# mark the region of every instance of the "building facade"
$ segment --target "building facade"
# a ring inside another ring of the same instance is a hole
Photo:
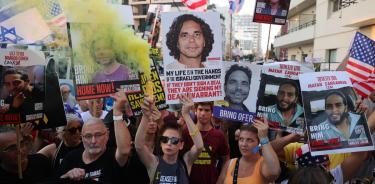
[[[261,50],[261,31],[262,33],[261,25],[260,23],[256,23],[252,21],[254,16],[250,15],[235,15],[233,16],[232,25],[233,29],[232,30],[233,40],[238,40],[239,42],[239,47],[242,51],[244,55],[253,54],[258,55],[262,53]]]
[[[300,61],[304,61],[308,58],[316,58],[322,61],[321,67],[321,71],[336,70],[337,66],[346,58],[356,31],[358,31],[375,40],[375,14],[373,8],[375,5],[375,0],[292,0],[290,10],[288,16],[288,22],[283,27],[280,35],[275,38],[274,46],[277,48],[280,59],[284,59]]]

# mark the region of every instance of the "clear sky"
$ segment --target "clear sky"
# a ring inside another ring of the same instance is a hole
[[[255,0],[245,0],[244,5],[239,13],[241,15],[248,14],[253,15],[254,11],[255,4]],[[262,49],[264,54],[266,52],[266,48],[268,36],[269,28],[269,24],[262,24]],[[229,8],[229,0],[209,0],[210,4],[214,4],[218,7],[221,6],[221,7],[225,6]],[[270,43],[269,45],[274,42],[274,38],[275,36],[279,31],[281,26],[277,25],[272,25],[271,30]]]

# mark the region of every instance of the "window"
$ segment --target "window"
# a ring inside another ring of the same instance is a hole
[[[341,9],[342,7],[341,8],[342,0],[331,0],[332,4],[332,12],[335,12]]]
[[[336,69],[338,65],[337,58],[337,49],[330,49],[328,50],[327,51],[327,57],[326,57],[327,59],[325,65],[325,67],[323,67],[323,70],[327,71],[327,70],[329,71],[334,70]]]
[[[307,54],[302,54],[301,57],[301,61],[304,62],[306,57],[309,55]]]
[[[296,61],[296,55],[291,55],[291,61]]]

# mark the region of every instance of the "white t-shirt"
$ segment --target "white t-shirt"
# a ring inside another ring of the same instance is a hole
[[[84,112],[80,114],[84,123],[86,123],[89,119],[93,118],[93,117],[89,111],[85,111],[87,112]],[[103,110],[101,115],[100,118],[101,119],[103,120],[108,113],[108,112]]]

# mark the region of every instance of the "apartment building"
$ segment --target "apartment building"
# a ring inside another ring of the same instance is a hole
[[[375,6],[375,0],[292,0],[288,18],[287,24],[283,26],[281,32],[275,39],[274,45],[278,51],[278,56],[282,59],[305,61],[305,57],[310,57],[317,58],[322,60],[321,70],[335,70],[339,64],[343,61],[349,51],[352,40],[356,31],[363,33],[373,39],[375,39],[375,14],[373,9]]]

